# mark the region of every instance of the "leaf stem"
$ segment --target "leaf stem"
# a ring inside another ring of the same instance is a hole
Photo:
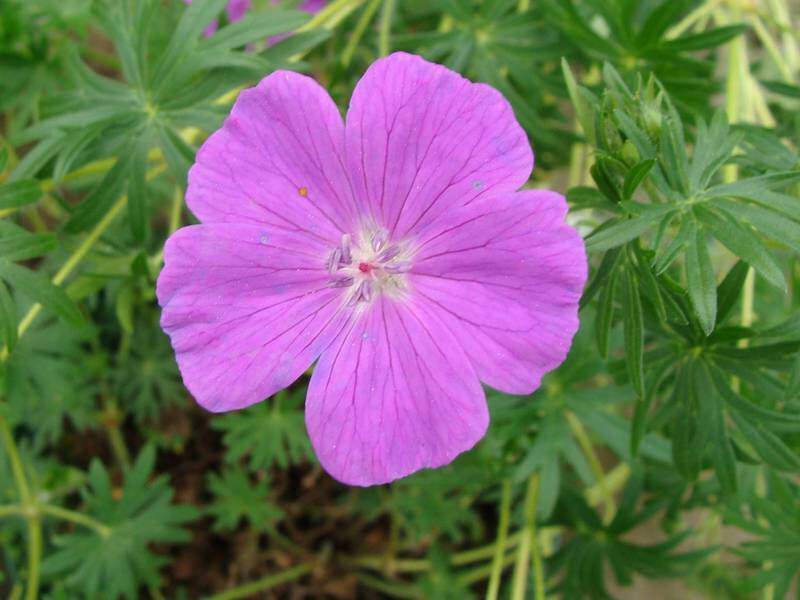
[[[486,598],[489,600],[497,600],[502,573],[504,555],[506,546],[509,522],[512,491],[511,481],[507,479],[502,482],[499,522],[491,573]]]
[[[0,440],[5,448],[8,456],[11,467],[14,480],[18,490],[21,502],[25,505],[30,504],[31,498],[29,489],[22,464],[11,431],[9,424],[5,417],[0,414]]]
[[[376,12],[380,5],[382,0],[372,0],[361,15],[350,37],[341,57],[341,64],[346,67],[350,64],[356,48],[363,36],[367,27],[372,20]]]
[[[36,516],[28,518],[28,537],[29,541],[27,585],[26,594],[26,600],[36,600],[38,597],[40,574],[40,567],[42,552],[42,533],[41,520],[39,516]]]
[[[311,564],[305,563],[296,566],[276,574],[271,575],[255,581],[235,587],[212,596],[206,600],[235,600],[241,598],[251,597],[258,593],[299,578],[313,570]]]
[[[379,36],[379,56],[387,56],[390,52],[391,48],[390,44],[391,24],[395,8],[395,0],[384,0],[380,23]]]
[[[525,524],[523,537],[517,551],[511,596],[511,600],[524,600],[527,586],[530,554],[532,546],[538,546],[538,540],[536,536],[536,511],[538,500],[540,481],[539,473],[536,472],[529,478],[524,508],[524,514]],[[538,595],[540,587],[537,583],[535,600],[543,600],[543,595]]]
[[[582,424],[576,415],[570,411],[566,411],[565,415],[569,425],[573,433],[589,463],[591,469],[595,477],[599,489],[599,493],[603,500],[604,504],[604,520],[606,523],[611,521],[616,510],[614,500],[608,486],[604,471],[591,442]]]
[[[124,208],[127,203],[127,195],[122,195],[90,232],[53,277],[52,283],[57,286],[62,284]],[[21,321],[18,328],[18,338],[22,336],[42,310],[42,304],[36,303],[30,308]],[[147,180],[154,179],[166,169],[166,163],[161,163],[147,173]],[[9,354],[7,347],[3,347],[0,351],[0,362],[6,361]]]

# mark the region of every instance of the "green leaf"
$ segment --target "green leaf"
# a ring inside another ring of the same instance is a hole
[[[562,71],[570,98],[583,131],[589,143],[595,145],[594,124],[594,118],[595,110],[590,104],[579,92],[579,87],[565,58],[562,57],[561,62]]]
[[[586,287],[580,302],[580,310],[584,309],[598,292],[606,286],[607,279],[611,276],[613,271],[617,268],[621,255],[621,248],[617,247],[606,252],[591,280]]]
[[[214,518],[214,531],[235,531],[242,521],[255,531],[269,531],[274,528],[275,523],[284,516],[282,511],[269,500],[270,491],[269,480],[264,477],[255,482],[240,468],[227,468],[219,475],[211,473],[208,479],[208,486],[215,498],[207,510]]]
[[[626,175],[623,186],[623,200],[629,200],[632,198],[634,193],[656,163],[656,159],[646,159],[635,165]]]
[[[207,0],[203,2],[194,2],[186,8],[156,66],[153,81],[155,86],[159,87],[167,82],[172,72],[176,67],[181,57],[195,48],[199,37],[208,24],[217,17],[226,5],[227,0]]]
[[[76,528],[60,536],[58,546],[47,555],[42,566],[43,575],[56,578],[66,586],[72,596],[81,597],[138,598],[141,585],[159,588],[161,581],[159,570],[165,560],[153,551],[152,544],[186,543],[191,539],[183,524],[197,517],[197,511],[191,506],[173,505],[173,492],[164,476],[151,478],[155,457],[153,446],[147,446],[141,453],[132,468],[125,470],[122,486],[115,495],[109,475],[98,459],[93,459],[89,473],[89,487],[84,491],[85,513],[106,527],[104,533],[84,527]]]
[[[6,350],[10,352],[14,347],[17,340],[17,312],[16,305],[4,282],[0,279],[0,347],[5,346]]]
[[[695,385],[701,395],[702,400],[710,405],[710,428],[709,439],[712,459],[723,494],[729,495],[737,493],[738,481],[734,454],[725,424],[725,407],[719,395],[714,392],[707,365],[702,361],[698,361],[697,368],[695,372]]]
[[[644,332],[642,308],[641,301],[635,278],[629,268],[623,272],[623,292],[622,301],[624,332],[625,354],[626,365],[633,387],[640,399],[644,396],[644,373],[643,366],[644,344]]]
[[[42,304],[46,308],[52,311],[73,325],[81,325],[84,321],[80,312],[72,301],[61,288],[54,285],[44,276],[40,273],[32,271],[14,264],[5,259],[0,259],[0,278],[4,279],[13,288],[17,289],[31,299]]]
[[[617,269],[613,267],[607,274],[604,280],[604,286],[600,293],[595,321],[595,332],[598,351],[603,358],[607,358],[608,354],[609,340],[613,319],[614,299],[616,287]]]
[[[765,191],[788,186],[800,181],[800,170],[791,170],[783,172],[773,173],[753,177],[731,183],[720,184],[707,189],[701,195],[706,198],[729,197],[739,197],[748,198],[761,193]]]
[[[723,210],[719,209],[712,212],[700,206],[696,206],[693,211],[709,232],[735,255],[745,261],[764,277],[767,281],[782,291],[786,291],[786,282],[782,269],[758,237],[745,225],[740,225],[733,217]]]
[[[742,222],[750,224],[767,237],[775,241],[782,243],[796,252],[800,253],[800,223],[787,218],[782,214],[755,204],[748,204],[722,199],[716,199],[709,202],[710,206],[717,207],[728,211]]]
[[[686,256],[686,265],[687,287],[692,305],[703,330],[707,336],[713,331],[716,319],[717,294],[715,277],[704,234],[701,229],[697,229],[694,236],[689,239]]]
[[[87,230],[97,224],[110,209],[115,201],[122,195],[127,174],[130,167],[130,154],[122,153],[115,164],[94,189],[78,206],[63,228],[64,232],[73,234]]]
[[[722,323],[730,313],[738,300],[748,272],[749,267],[744,261],[738,261],[728,272],[718,288],[717,295],[717,313],[716,322],[718,325]]]
[[[55,249],[58,245],[55,236],[51,234],[31,234],[26,230],[16,226],[9,222],[0,221],[0,258],[4,258],[10,261],[21,261],[45,255]]]
[[[785,401],[792,401],[798,399],[800,396],[800,353],[794,360],[790,373],[789,380],[787,384],[785,396]],[[800,419],[799,415],[797,419]]]
[[[605,195],[602,194],[597,188],[585,186],[578,186],[569,189],[566,196],[567,200],[573,211],[582,210],[593,208],[608,208],[614,206]]]
[[[210,37],[201,41],[199,45],[199,50],[226,51],[241,47],[251,42],[263,40],[274,35],[292,31],[298,28],[308,21],[309,15],[303,12],[292,10],[283,10],[272,8],[261,13],[250,13],[243,19],[235,23],[231,23]]]
[[[147,231],[147,185],[146,176],[148,155],[148,146],[143,142],[147,139],[143,137],[134,149],[132,154],[130,166],[130,173],[128,181],[128,208],[129,224],[134,241],[140,244],[144,242]]]
[[[606,222],[592,232],[586,240],[587,251],[592,252],[610,249],[630,241],[640,236],[651,228],[663,217],[674,210],[670,207],[655,207],[629,219],[614,219]]]
[[[686,35],[676,39],[659,43],[658,48],[659,52],[663,53],[686,52],[695,51],[713,48],[724,44],[747,30],[747,26],[742,24],[721,27],[700,33]]]
[[[696,233],[696,227],[693,219],[687,218],[683,218],[678,232],[663,251],[659,253],[656,248],[656,259],[653,266],[656,275],[660,275],[666,271],[678,256],[688,245],[690,240]]]
[[[800,468],[800,459],[776,434],[745,419],[740,413],[732,412],[731,416],[741,433],[752,446],[756,453],[769,465],[778,470],[788,472],[797,472]]]
[[[247,455],[249,468],[254,471],[268,468],[275,463],[282,468],[307,460],[313,460],[313,454],[305,429],[303,413],[299,408],[303,396],[279,394],[269,402],[263,402],[241,411],[227,415],[214,421],[213,427],[223,432],[223,440],[227,449],[225,458],[229,462],[236,462]]]
[[[195,153],[193,149],[189,146],[171,126],[158,127],[158,135],[160,146],[172,173],[176,179],[179,186],[185,187],[188,170],[194,159]]]
[[[719,394],[731,409],[745,417],[750,421],[759,423],[765,427],[779,431],[800,431],[800,414],[794,413],[779,412],[756,404],[744,398],[731,387],[726,378],[725,372],[715,367],[711,372],[714,384]]]
[[[36,180],[30,179],[23,179],[0,185],[0,209],[13,209],[37,202],[42,194],[39,184]]]
[[[700,471],[705,443],[705,439],[700,426],[697,414],[692,411],[692,405],[698,405],[697,391],[692,373],[694,367],[690,365],[682,368],[679,372],[674,394],[674,400],[680,403],[676,410],[676,415],[673,421],[672,443],[673,461],[680,474],[688,481],[694,481]],[[704,395],[706,390],[698,390]]]

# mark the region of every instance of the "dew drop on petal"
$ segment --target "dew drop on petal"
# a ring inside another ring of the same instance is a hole
[[[267,235],[266,234],[262,234],[259,239],[260,243],[264,245],[265,245],[268,243],[269,239]]]

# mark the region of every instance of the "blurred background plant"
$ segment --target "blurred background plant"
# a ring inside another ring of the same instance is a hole
[[[138,597],[525,598],[694,597],[775,599],[797,593],[800,564],[800,180],[800,45],[797,8],[785,0],[332,0],[315,16],[296,10],[298,2],[256,2],[246,18],[204,38],[203,29],[224,10],[224,0],[45,0],[3,0],[0,14],[0,594],[11,598]],[[371,61],[396,49],[418,53],[504,92],[535,146],[538,165],[531,185],[564,190],[587,243],[593,272],[582,301],[582,327],[569,358],[531,398],[488,392],[493,424],[486,439],[452,465],[379,488],[354,489],[335,484],[317,465],[304,430],[302,406],[307,378],[266,402],[234,414],[214,417],[197,408],[182,386],[168,342],[159,329],[154,287],[165,236],[194,218],[182,206],[186,172],[202,139],[219,126],[238,90],[280,67],[309,72],[326,86],[343,109],[358,78]],[[277,45],[264,40],[289,32]]]

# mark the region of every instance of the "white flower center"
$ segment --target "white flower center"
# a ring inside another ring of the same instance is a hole
[[[327,260],[327,270],[331,275],[330,286],[348,288],[347,303],[353,305],[362,302],[369,302],[380,293],[401,294],[407,286],[405,273],[411,268],[409,253],[403,244],[390,241],[387,230],[378,228],[362,232],[354,239],[349,235],[343,235],[340,244],[331,251]]]

